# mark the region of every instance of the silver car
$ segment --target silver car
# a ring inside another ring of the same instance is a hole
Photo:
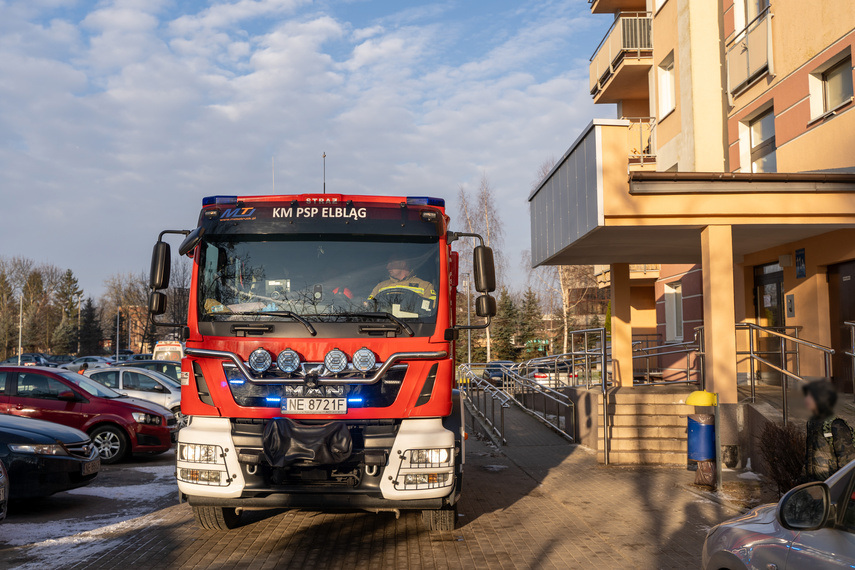
[[[809,568],[855,568],[855,460],[824,482],[807,483],[791,490],[776,504],[760,506],[741,516],[715,526],[707,534],[703,551],[703,569],[708,570],[793,570]]]
[[[85,363],[87,365],[87,369],[100,368],[104,368],[112,365],[112,361],[104,357],[98,356],[83,356],[85,357],[80,357],[66,364],[59,366],[59,368],[74,372],[78,372]]]
[[[124,367],[112,367],[88,371],[84,374],[97,382],[127,396],[156,403],[172,411],[179,423],[181,425],[180,396],[181,388],[179,383],[165,375],[154,371],[138,368]]]

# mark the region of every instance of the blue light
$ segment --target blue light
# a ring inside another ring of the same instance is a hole
[[[226,196],[219,195],[215,196],[203,197],[202,203],[203,207],[205,206],[223,204],[233,204],[237,202],[238,196]]]
[[[232,379],[228,381],[230,382],[228,383],[238,385],[242,385],[246,382],[244,380],[240,379]]]
[[[429,197],[407,197],[407,205],[430,206],[445,207],[445,200],[441,198]]]
[[[348,398],[348,403],[361,403],[363,402],[363,398]]]
[[[268,397],[267,396],[266,401],[272,403],[277,403],[281,402],[281,398],[279,397]]]

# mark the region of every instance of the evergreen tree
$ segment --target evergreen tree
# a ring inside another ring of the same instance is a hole
[[[71,316],[64,314],[60,323],[54,331],[52,339],[53,349],[60,354],[70,354],[76,351],[77,347],[77,325],[76,320],[72,320]]]
[[[496,360],[515,360],[518,352],[514,346],[514,339],[516,331],[518,319],[518,313],[513,299],[504,286],[499,293],[497,316],[493,319],[492,324],[493,333],[492,338],[492,357]]]
[[[520,317],[519,336],[519,343],[524,346],[524,354],[527,359],[537,355],[537,348],[528,342],[540,339],[543,326],[543,317],[539,300],[536,293],[529,287],[525,292],[523,298]]]
[[[78,305],[78,299],[82,292],[77,279],[71,270],[67,269],[63,274],[58,285],[55,297],[57,304],[64,314],[76,322]]]
[[[80,351],[82,355],[86,355],[97,354],[100,350],[100,343],[103,337],[98,312],[91,298],[87,298],[83,306],[81,313],[80,338]]]

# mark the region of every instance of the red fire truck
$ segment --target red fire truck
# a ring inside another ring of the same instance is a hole
[[[465,236],[479,241],[473,252],[473,280],[477,291],[476,314],[486,320],[473,328],[486,327],[495,314],[493,253],[477,234],[449,232],[444,200],[438,198],[358,196],[324,194],[251,197],[223,196],[205,197],[196,229],[162,231],[153,250],[149,310],[156,325],[179,327],[185,346],[182,364],[182,411],[189,423],[179,432],[176,469],[179,489],[202,528],[225,530],[237,526],[242,510],[261,508],[356,509],[376,511],[420,510],[429,529],[454,529],[464,461],[464,436],[460,395],[454,388],[454,343],[463,327],[455,324],[457,257],[450,243]],[[187,323],[160,323],[156,317],[165,313],[171,261],[167,234],[184,235],[177,254],[193,257],[193,270]]]

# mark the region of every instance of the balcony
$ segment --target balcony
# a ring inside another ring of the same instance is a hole
[[[726,42],[726,54],[728,93],[730,97],[737,96],[767,71],[772,73],[772,51],[771,16],[768,6],[743,29],[733,34],[731,38]]]
[[[596,103],[616,103],[623,100],[649,98],[648,73],[652,65],[652,18],[650,12],[622,12],[617,15],[613,24],[591,58],[590,71],[590,91]]]
[[[634,117],[623,117],[623,119],[629,121],[629,125],[627,131],[627,144],[630,169],[635,169],[655,165],[656,157],[655,135],[656,119],[652,117],[632,118]]]
[[[644,11],[646,8],[646,0],[588,0],[591,7],[591,12],[595,14],[613,14],[622,11]]]
[[[629,268],[630,274],[630,280],[632,284],[653,284],[659,278],[660,268],[660,264],[630,264]],[[594,265],[594,272],[598,285],[602,289],[610,286],[610,265]]]

